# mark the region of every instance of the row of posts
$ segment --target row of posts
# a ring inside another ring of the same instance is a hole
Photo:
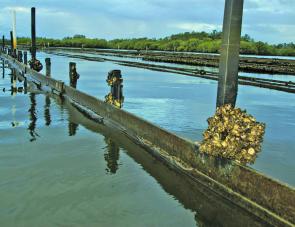
[[[113,70],[108,73],[107,82],[110,87],[110,93],[106,96],[105,97],[105,101],[108,103],[120,108],[122,107],[124,101],[123,92],[123,84],[122,86],[123,81],[122,77],[121,72],[120,70]],[[77,71],[76,64],[77,63],[71,62],[69,64],[69,74],[70,86],[74,88],[78,87],[77,86],[77,82],[80,76]],[[25,64],[26,65],[28,64],[27,57],[27,51],[17,51],[17,55],[8,48],[4,48],[4,53],[5,53],[13,57],[18,61]],[[51,77],[51,59],[49,58],[45,58],[45,68],[46,72],[45,73],[47,77]]]
[[[243,7],[244,0],[225,0],[225,6],[223,28],[221,55],[219,65],[219,74],[218,90],[216,106],[221,106],[225,104],[230,104],[235,107],[238,90],[238,75],[239,59],[240,39],[242,23]],[[31,10],[31,31],[32,41],[31,52],[32,58],[29,63],[31,68],[37,71],[41,71],[43,66],[36,58],[36,35],[35,12],[34,6]],[[11,49],[5,50],[4,35],[2,39],[2,51],[7,51],[12,56],[22,61],[22,54],[16,52],[16,48],[13,43],[13,33],[10,31],[11,39]],[[107,81],[110,86],[112,91],[115,90],[113,86],[117,86],[119,80],[121,82],[120,76],[112,76],[117,74],[115,72],[110,75]],[[72,83],[74,80],[79,78],[77,73],[75,73],[76,69],[74,65],[70,66],[70,71],[73,70],[70,76],[71,85],[76,86],[76,83]],[[111,94],[108,98],[109,102],[111,102],[113,97]],[[27,62],[26,55],[24,52],[24,57],[25,65]]]
[[[31,59],[29,62],[27,59],[27,54],[28,53],[24,52],[24,56],[20,51],[17,50],[16,43],[14,40],[17,37],[12,37],[14,36],[12,31],[10,31],[10,48],[6,48],[5,45],[5,38],[6,37],[2,36],[2,44],[1,51],[11,56],[21,62],[23,62],[23,58],[24,58],[24,62],[25,64],[29,64],[31,68],[38,72],[42,71],[43,66],[40,62],[36,57],[36,15],[36,11],[34,7],[32,7],[31,10],[31,36],[32,44],[30,49],[31,55]]]

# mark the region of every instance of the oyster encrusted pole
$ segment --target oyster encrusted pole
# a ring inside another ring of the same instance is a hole
[[[239,58],[240,40],[242,23],[243,5],[243,0],[226,0],[225,3],[224,17],[223,24],[222,43],[220,59],[219,68],[219,77],[217,97],[217,107],[223,106],[225,104],[230,104],[234,107],[235,106],[238,89],[238,74]]]

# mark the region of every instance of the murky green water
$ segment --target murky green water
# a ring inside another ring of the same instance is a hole
[[[209,192],[201,186],[197,186],[170,170],[123,136],[100,125],[94,124],[68,103],[42,94],[24,93],[11,94],[9,90],[11,85],[10,77],[6,74],[4,79],[0,80],[0,226],[197,226],[240,226],[245,224],[251,226],[259,225],[253,217],[224,200]],[[122,70],[124,81],[125,109],[180,135],[195,140],[200,140],[203,130],[207,127],[206,118],[214,113],[216,93],[216,82],[207,80],[120,66],[108,62],[100,63],[43,54],[38,54],[43,62],[45,57],[51,57],[53,77],[68,82],[68,61],[77,62],[77,67],[80,77],[77,88],[102,99],[109,91],[105,81],[108,71],[118,68]],[[293,151],[295,95],[240,85],[239,106],[246,108],[259,120],[267,123],[267,131],[262,152],[253,168],[295,186],[293,159],[295,155]],[[18,81],[15,86],[23,86]]]

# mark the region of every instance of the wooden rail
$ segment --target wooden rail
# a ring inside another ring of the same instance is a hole
[[[100,119],[99,124],[103,124],[108,127],[118,130],[136,143],[174,169],[186,176],[190,179],[197,182],[256,216],[268,224],[282,226],[293,226],[295,223],[295,192],[294,188],[267,177],[246,166],[241,165],[235,162],[224,159],[203,155],[198,152],[198,146],[193,142],[180,137],[145,120],[123,110],[119,109],[85,93],[65,85],[64,82],[47,77],[27,67],[28,66],[5,54],[1,53],[0,57],[3,59],[15,70],[19,77],[34,83],[41,89],[50,91],[70,101],[73,105],[78,106],[97,118]]]

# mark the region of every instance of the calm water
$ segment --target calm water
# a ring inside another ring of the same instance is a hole
[[[0,219],[0,226],[192,226],[201,225],[240,226],[246,223],[250,226],[258,225],[254,218],[199,186],[195,186],[167,168],[123,136],[89,120],[69,104],[43,94],[25,93],[10,94],[11,81],[8,74],[11,70],[6,70],[5,78],[0,80]],[[214,113],[217,86],[216,82],[208,80],[121,66],[107,62],[94,62],[38,53],[43,63],[45,57],[51,57],[53,77],[68,82],[68,61],[76,62],[80,77],[77,88],[102,99],[109,91],[106,82],[107,71],[121,68],[124,80],[125,109],[180,135],[195,140],[201,140],[203,131],[207,126],[206,119]],[[247,86],[240,86],[238,106],[245,108],[259,120],[265,122],[267,126],[263,150],[253,168],[291,185],[295,185],[294,149],[295,103],[295,95]],[[21,82],[16,82],[15,86],[22,86]]]
[[[130,61],[143,63],[147,64],[177,67],[181,67],[187,69],[200,70],[204,70],[208,72],[214,73],[218,73],[219,69],[218,68],[202,66],[194,66],[178,64],[173,63],[155,62],[149,61],[145,61],[139,58],[122,57],[110,56],[93,53],[80,53],[66,52],[62,52],[64,53],[81,56],[81,55],[89,57],[100,57],[105,59],[120,60]],[[257,78],[270,79],[286,81],[290,81],[295,82],[295,75],[272,74],[252,73],[242,72],[238,72],[240,76],[253,77]],[[292,59],[292,57],[288,58],[286,56],[286,59]],[[265,56],[258,56],[261,57],[267,57]]]
[[[202,226],[206,225],[217,226],[235,226],[247,223],[250,227],[261,225],[255,218],[212,193],[200,185],[196,185],[180,176],[156,160],[143,150],[118,133],[93,122],[85,117],[70,104],[59,99],[36,93],[34,88],[30,87],[27,94],[21,93],[11,93],[10,89],[11,85],[10,77],[6,74],[0,81],[1,90],[0,95],[0,200],[0,226],[141,226]],[[58,59],[53,58],[57,66],[68,59]],[[22,83],[13,80],[13,87],[22,87]],[[88,62],[84,62],[86,71]],[[87,79],[83,85],[87,87]],[[92,89],[92,94],[97,89]]]
[[[217,82],[200,78],[189,77],[176,74],[159,72],[136,68],[122,66],[109,62],[91,62],[83,60],[43,54],[40,57],[48,56],[52,58],[53,76],[68,82],[68,61],[76,61],[78,70],[81,75],[78,84],[78,88],[99,98],[104,100],[104,97],[109,91],[105,81],[108,71],[115,69],[121,69],[124,80],[124,94],[125,98],[124,109],[144,118],[180,135],[193,140],[202,140],[202,133],[207,127],[206,119],[214,114],[217,89]],[[295,95],[288,93],[267,89],[240,85],[237,106],[243,109],[247,109],[249,113],[256,117],[258,121],[265,122],[267,127],[263,145],[263,149],[252,168],[259,170],[265,174],[284,182],[295,187],[295,164],[294,166],[295,153],[294,149],[295,145],[294,139],[295,135]]]

